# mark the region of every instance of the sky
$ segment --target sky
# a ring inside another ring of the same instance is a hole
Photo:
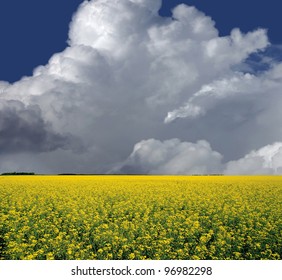
[[[196,174],[222,173],[227,174],[282,174],[282,128],[281,124],[282,86],[282,37],[280,30],[282,19],[279,13],[279,0],[246,1],[200,0],[180,1],[142,0],[97,0],[93,1],[63,0],[41,2],[16,0],[0,2],[0,31],[1,37],[0,62],[0,173],[19,171],[49,173]]]

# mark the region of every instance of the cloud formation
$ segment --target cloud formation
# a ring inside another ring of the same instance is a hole
[[[134,174],[138,173],[145,174],[175,174],[179,175],[184,174],[231,174],[235,175],[246,174],[282,174],[282,142],[277,142],[257,150],[252,151],[242,158],[236,160],[223,163],[223,156],[219,153],[213,150],[208,142],[204,140],[200,140],[196,143],[182,142],[178,139],[166,140],[162,142],[154,139],[148,139],[140,142],[135,145],[133,150],[129,157],[117,167],[111,171],[111,173]]]
[[[266,146],[258,150],[252,151],[248,154],[242,158],[236,161],[229,161],[224,172],[227,174],[282,174],[282,142],[278,142],[273,144]]]
[[[213,81],[212,83],[205,85],[197,92],[190,97],[188,102],[183,106],[175,110],[168,113],[165,119],[165,123],[171,122],[179,118],[195,118],[203,115],[207,113],[207,110],[209,110],[216,106],[220,101],[227,99],[241,99],[243,94],[248,95],[252,94],[257,96],[260,94],[264,94],[267,86],[263,84],[264,77],[257,77],[248,73],[242,73],[238,72],[231,75],[220,80]]]
[[[63,52],[52,55],[47,65],[37,67],[31,77],[25,77],[13,84],[0,81],[0,131],[1,135],[0,148],[5,157],[0,159],[0,172],[21,168],[25,162],[25,167],[41,173],[77,172],[82,173],[105,173],[111,170],[139,173],[207,173],[223,170],[226,163],[235,160],[272,143],[282,141],[281,114],[282,63],[267,58],[263,51],[270,47],[265,29],[258,29],[244,34],[236,27],[229,36],[220,37],[212,19],[195,8],[182,4],[173,9],[171,18],[160,17],[157,12],[161,6],[161,0],[93,0],[82,2],[70,25],[68,46]],[[260,53],[268,67],[260,73],[251,70],[252,66],[248,59],[253,53]],[[237,168],[231,162],[227,166],[228,173]]]
[[[55,150],[59,148],[63,148],[69,144],[67,137],[52,131],[52,127],[42,119],[40,108],[35,105],[26,106],[19,101],[11,100],[0,100],[0,154],[15,153],[23,151],[42,152],[46,152]]]
[[[137,173],[148,174],[210,174],[221,173],[222,170],[221,163],[222,156],[218,153],[212,150],[208,142],[201,140],[196,143],[182,142],[178,139],[167,140],[162,142],[154,139],[147,140],[143,140],[135,145],[133,151],[127,160],[118,168],[112,171],[112,173],[139,174]]]

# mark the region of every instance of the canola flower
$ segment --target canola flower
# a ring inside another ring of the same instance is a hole
[[[0,259],[30,260],[45,259],[67,259],[98,259],[107,260],[136,259],[140,260],[153,259],[281,259],[282,237],[281,216],[282,177],[274,176],[101,176],[0,176]]]

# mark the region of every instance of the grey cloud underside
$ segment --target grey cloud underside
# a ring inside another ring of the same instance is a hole
[[[26,106],[22,102],[14,100],[0,100],[0,154],[15,153],[23,151],[38,152],[43,152],[52,151],[69,145],[69,141],[68,137],[52,131],[51,125],[45,122],[42,117],[40,108],[36,105],[30,105]]]
[[[12,85],[0,81],[1,114],[0,127],[0,148],[5,157],[0,158],[0,171],[27,168],[38,172],[59,173],[63,172],[100,173],[114,172],[121,173],[211,173],[224,172],[228,173],[245,172],[265,172],[266,164],[269,172],[278,173],[280,156],[275,158],[275,165],[269,165],[261,155],[261,167],[252,165],[254,156],[245,157],[260,150],[264,147],[271,147],[282,141],[281,110],[282,67],[280,63],[263,55],[263,50],[269,47],[266,31],[261,29],[244,34],[237,29],[232,30],[230,36],[219,37],[213,20],[193,7],[180,5],[173,10],[171,18],[162,18],[157,14],[162,2],[158,0],[97,0],[83,2],[71,21],[69,35],[69,47],[51,57],[47,65],[37,67],[32,77],[25,77]],[[262,73],[255,73],[247,62],[250,54],[259,52],[268,66]],[[266,148],[265,154],[273,150]]]

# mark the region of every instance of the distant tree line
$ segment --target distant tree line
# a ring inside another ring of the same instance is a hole
[[[33,172],[5,172],[7,173],[3,173],[0,175],[5,175],[5,176],[9,175],[13,176],[18,175],[35,175],[35,173]]]

